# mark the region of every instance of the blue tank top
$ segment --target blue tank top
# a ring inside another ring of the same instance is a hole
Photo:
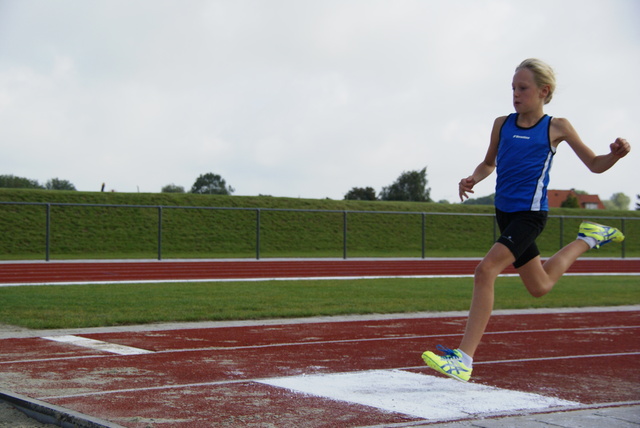
[[[508,116],[501,128],[496,167],[497,177],[495,200],[496,209],[506,212],[531,211],[548,211],[547,189],[549,181],[549,174],[555,149],[551,145],[549,134],[550,132],[551,116],[544,115],[532,128],[522,128],[517,125],[518,114],[513,113]]]

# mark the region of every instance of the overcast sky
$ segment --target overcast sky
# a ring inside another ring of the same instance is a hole
[[[569,119],[587,144],[598,154],[609,153],[608,145],[621,135],[632,143],[632,153],[603,175],[591,174],[564,142],[555,157],[550,189],[581,189],[608,199],[613,193],[624,192],[635,207],[640,175],[640,2],[636,0],[542,0],[534,2],[495,0],[0,0],[0,172],[37,180],[42,184],[53,177],[67,180],[83,191],[99,191],[102,183],[119,192],[157,192],[171,182],[188,190],[200,174],[211,172],[221,175],[237,194],[340,199],[353,187],[372,187],[378,192],[395,181],[402,172],[426,168],[432,199],[457,202],[457,184],[484,158],[494,118],[512,112],[511,81],[515,67],[525,58],[538,57],[550,63],[557,73],[558,90],[544,112]],[[493,193],[495,174],[476,187],[476,197]]]

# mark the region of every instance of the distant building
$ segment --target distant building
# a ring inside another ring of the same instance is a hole
[[[569,196],[575,197],[578,201],[580,208],[589,209],[605,209],[605,207],[598,195],[594,195],[580,194],[576,193],[574,189],[569,190],[548,190],[548,203],[550,208],[560,208],[565,200],[566,201]]]

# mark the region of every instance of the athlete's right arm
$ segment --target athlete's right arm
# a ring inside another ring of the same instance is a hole
[[[469,197],[467,193],[474,193],[473,188],[475,185],[490,175],[495,170],[500,136],[500,130],[506,119],[506,115],[496,119],[494,122],[491,134],[490,143],[484,159],[476,168],[471,176],[462,179],[459,184],[459,196],[461,201]]]

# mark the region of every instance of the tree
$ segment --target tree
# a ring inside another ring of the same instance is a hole
[[[387,201],[405,201],[428,202],[432,202],[430,195],[430,188],[427,188],[426,167],[419,171],[413,171],[403,172],[394,183],[389,186],[383,188],[380,194],[380,199]]]
[[[179,186],[172,183],[163,187],[162,186],[161,192],[164,193],[185,193],[185,190],[183,186]]]
[[[56,178],[48,180],[45,186],[46,190],[64,190],[75,191],[77,190],[73,184],[67,180],[63,180]]]
[[[636,203],[636,210],[640,210],[640,202],[637,202]],[[640,194],[638,194],[637,197],[638,200],[640,201]]]
[[[561,203],[561,207],[564,208],[580,208],[580,204],[577,197],[571,194],[569,194],[565,200]]]
[[[470,198],[463,201],[463,204],[470,205],[494,205],[495,199],[495,193],[489,194],[491,195],[475,198]]]
[[[629,197],[622,193],[616,193],[611,196],[609,200],[603,202],[607,209],[616,210],[628,210],[631,200]]]
[[[345,195],[344,200],[360,200],[373,201],[377,200],[376,191],[371,187],[362,188],[358,187],[354,187]]]
[[[202,194],[230,195],[236,190],[232,187],[226,185],[226,181],[219,175],[211,173],[207,173],[199,176],[191,188],[191,193]]]
[[[37,180],[33,180],[21,177],[10,175],[0,175],[0,188],[21,188],[40,189],[44,188],[38,182]]]

